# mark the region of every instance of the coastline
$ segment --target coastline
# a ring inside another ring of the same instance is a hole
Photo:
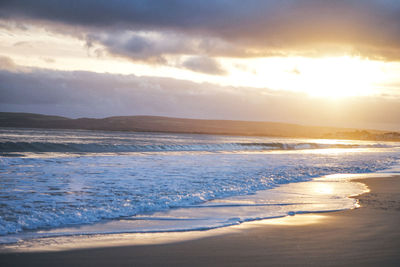
[[[400,134],[396,132],[381,130],[309,125],[303,125],[291,123],[259,121],[208,119],[197,119],[155,116],[122,116],[99,118],[70,118],[52,115],[29,113],[7,112],[0,112],[0,127],[6,129],[11,129],[26,128],[48,130],[61,130],[116,131],[138,133],[187,134],[214,135],[265,137],[298,138],[317,139],[315,138],[350,140],[379,141],[392,141],[396,142],[400,141]]]
[[[71,250],[54,252],[14,253],[0,254],[0,266],[106,266],[112,265],[121,266],[180,266],[184,265],[205,266],[282,266],[295,265],[302,266],[306,265],[317,266],[347,266],[352,265],[375,266],[379,264],[386,266],[397,266],[400,262],[400,232],[398,225],[400,218],[400,197],[398,193],[400,186],[400,176],[374,178],[353,179],[353,181],[361,182],[369,186],[370,192],[354,197],[359,200],[361,207],[357,209],[325,213],[299,215],[277,219],[258,221],[245,224],[237,230],[215,235],[173,243],[146,245],[126,246]]]

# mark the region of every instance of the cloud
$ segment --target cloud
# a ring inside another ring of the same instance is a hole
[[[168,31],[161,32],[151,31],[140,31],[136,32],[128,30],[124,31],[119,30],[111,33],[106,31],[94,31],[86,35],[86,45],[88,49],[100,49],[95,45],[100,45],[104,51],[112,55],[126,58],[132,61],[137,61],[158,64],[168,64],[168,57],[179,57],[183,55],[193,55],[197,58],[199,54],[204,58],[216,56],[243,56],[243,51],[234,45],[220,39],[214,38],[202,37],[186,35],[181,33]],[[211,63],[211,59],[207,61]]]
[[[194,53],[196,45],[190,40],[181,35],[175,33],[165,34],[165,33],[149,32],[117,31],[112,33],[106,32],[95,32],[89,33],[86,37],[86,44],[89,49],[95,46],[95,44],[99,44],[110,54],[122,57],[127,58],[133,61],[142,61],[152,63],[167,64],[166,56],[171,55],[185,53]]]
[[[0,71],[0,111],[27,112],[50,114],[74,117],[103,117],[121,115],[154,115],[191,118],[245,120],[272,121],[298,123],[309,125],[320,125],[371,128],[399,129],[400,121],[400,102],[399,98],[365,97],[351,98],[340,101],[331,101],[327,99],[310,98],[303,94],[251,88],[224,86],[206,83],[197,83],[169,78],[145,77],[139,77],[132,75],[118,75],[83,72],[52,71],[40,69],[32,69],[22,72]]]
[[[301,73],[301,71],[296,67],[289,72],[296,75],[300,75]]]
[[[0,56],[0,70],[16,71],[16,70],[20,68],[15,64],[13,60],[9,58],[4,56]]]
[[[145,38],[138,35],[132,35],[127,38],[123,39],[119,39],[114,36],[108,36],[108,38],[100,40],[102,44],[106,47],[108,51],[112,54],[123,56],[129,58],[133,60],[143,60],[156,62],[164,64],[165,60],[162,55],[167,52],[165,48],[161,47],[156,47],[157,43],[151,41]]]
[[[52,64],[56,62],[57,61],[53,58],[47,57],[43,57],[40,59],[49,64]]]
[[[197,57],[191,57],[183,62],[182,66],[188,69],[196,72],[200,72],[213,75],[222,75],[226,74],[226,72],[215,59],[210,58],[206,57],[201,57],[195,56]]]
[[[6,0],[0,2],[0,17],[4,19],[22,21],[26,20],[49,24],[54,23],[61,25],[77,26],[85,28],[87,33],[107,32],[111,37],[116,30],[123,32],[155,32],[161,34],[174,34],[184,36],[185,40],[207,40],[213,46],[217,43],[232,47],[227,54],[222,48],[213,51],[216,57],[226,54],[239,56],[302,55],[314,56],[322,54],[349,54],[388,60],[400,60],[400,2],[396,0],[374,0],[334,1],[300,0],[266,1],[250,0],[245,2],[237,0],[212,0],[193,1],[177,0],[127,1],[123,0],[109,1],[102,0],[70,1],[58,1],[46,0],[38,1]],[[179,53],[170,48],[162,50],[158,41],[139,36],[133,36],[125,40],[98,39],[112,53],[124,55],[136,59],[141,51],[147,56],[143,59],[160,60],[164,54]],[[193,55],[203,55],[181,44],[176,44],[183,54],[188,48]],[[166,41],[173,42],[174,37]]]

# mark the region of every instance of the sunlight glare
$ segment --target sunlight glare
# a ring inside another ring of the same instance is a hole
[[[241,81],[242,85],[248,85],[260,88],[265,88],[303,93],[313,97],[339,98],[357,96],[368,96],[380,93],[380,84],[387,82],[387,73],[385,73],[385,63],[383,62],[364,59],[357,57],[344,56],[340,57],[327,57],[313,58],[297,57],[267,58],[246,60],[243,64],[250,70],[246,73],[240,70],[230,69],[230,78]]]
[[[314,191],[319,194],[326,195],[330,194],[329,195],[334,193],[334,189],[332,185],[327,183],[315,183],[314,186]]]
[[[377,69],[368,61],[355,58],[345,57],[339,58],[326,58],[318,60],[318,64],[306,64],[303,68],[301,75],[299,86],[311,96],[336,98],[343,97],[369,95],[374,93],[373,85],[379,74],[379,69]]]

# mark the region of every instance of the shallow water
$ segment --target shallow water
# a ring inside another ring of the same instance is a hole
[[[392,142],[380,143],[376,142],[248,137],[237,137],[206,135],[140,133],[63,130],[4,129],[0,130],[0,220],[0,242],[7,243],[25,239],[48,236],[103,233],[179,231],[207,229],[236,224],[251,220],[284,216],[301,212],[314,212],[352,208],[357,203],[346,196],[362,192],[365,188],[359,184],[326,180],[313,181],[313,178],[339,173],[369,173],[387,169],[397,164],[400,158],[400,144]]]

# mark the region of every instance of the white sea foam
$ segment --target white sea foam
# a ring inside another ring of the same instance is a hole
[[[281,185],[309,181],[313,178],[336,173],[367,173],[386,169],[398,162],[399,150],[397,142],[381,144],[374,142],[335,141],[268,138],[214,136],[208,135],[140,134],[131,133],[51,130],[15,130],[1,129],[0,134],[0,144],[7,144],[0,161],[0,242],[6,243],[23,238],[53,235],[133,232],[177,231],[214,228],[262,218],[281,216],[301,212],[334,210],[353,207],[355,201],[346,199],[346,193],[361,191],[360,187],[351,187],[351,191],[342,190],[329,194],[329,187],[321,190],[327,190],[327,194],[317,194],[282,191]],[[55,151],[26,149],[30,145],[56,147]],[[143,149],[121,151],[121,147],[147,147]],[[66,151],[58,148],[72,145],[76,147],[74,151]],[[98,150],[80,149],[86,145]],[[97,147],[107,147],[103,152]],[[80,228],[70,228],[76,224]]]

